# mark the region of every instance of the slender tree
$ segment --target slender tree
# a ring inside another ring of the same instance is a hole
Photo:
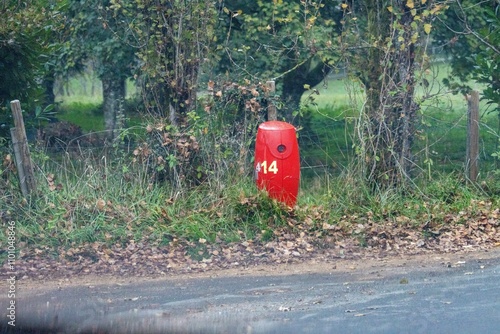
[[[198,79],[200,66],[206,61],[214,35],[215,15],[216,8],[211,0],[180,1],[154,0],[121,1],[111,0],[108,9],[110,16],[119,16],[123,18],[122,31],[127,31],[129,45],[133,46],[138,56],[140,65],[138,75],[141,81],[145,104],[148,110],[156,114],[168,115],[172,123],[177,124],[180,118],[195,107],[197,101]]]
[[[345,61],[349,64],[351,73],[359,79],[365,90],[366,98],[359,125],[362,129],[358,148],[364,176],[374,189],[400,188],[405,186],[411,178],[411,173],[414,162],[412,151],[418,105],[415,101],[416,73],[426,62],[425,48],[426,38],[432,28],[431,19],[446,8],[444,4],[433,1],[419,0],[366,0],[362,1],[351,1],[340,4],[344,11],[342,41],[341,47],[345,50]]]
[[[92,61],[97,76],[102,81],[103,93],[103,108],[107,137],[111,139],[115,138],[118,130],[122,127],[124,103],[126,94],[125,87],[126,80],[131,77],[136,63],[135,49],[127,43],[127,37],[122,30],[117,29],[122,23],[123,17],[118,13],[113,16],[105,16],[107,7],[111,2],[107,0],[80,0],[70,2],[68,13],[70,21],[71,36],[69,42],[69,47],[65,49],[68,53],[66,58],[75,65],[86,61]]]

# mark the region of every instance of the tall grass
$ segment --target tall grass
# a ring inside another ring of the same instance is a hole
[[[251,179],[240,177],[237,172],[232,176],[226,175],[226,185],[219,187],[210,187],[205,184],[179,192],[179,189],[167,183],[157,183],[151,179],[149,166],[135,162],[131,156],[118,149],[111,153],[101,154],[95,150],[62,153],[57,159],[49,158],[41,152],[36,153],[38,192],[27,202],[12,188],[14,196],[0,204],[0,211],[8,214],[8,219],[16,221],[17,238],[28,247],[49,247],[78,245],[97,242],[124,245],[131,240],[148,240],[161,244],[167,244],[177,238],[193,241],[203,239],[213,242],[217,239],[226,242],[254,238],[273,225],[281,224],[281,206],[269,199],[262,193],[258,192]],[[8,176],[14,185],[18,182],[13,174]],[[1,234],[0,242],[5,242],[6,235]]]

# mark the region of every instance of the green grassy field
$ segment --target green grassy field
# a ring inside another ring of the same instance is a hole
[[[96,132],[104,130],[104,118],[101,107],[103,99],[102,94],[102,86],[100,81],[95,76],[88,74],[82,74],[70,78],[68,82],[59,84],[61,85],[57,90],[56,101],[59,105],[59,111],[57,118],[77,125],[81,127],[84,132]],[[134,98],[136,91],[134,83],[129,80],[126,85],[126,98],[130,99]]]
[[[358,119],[362,106],[363,93],[360,84],[346,79],[331,79],[325,84],[323,83],[314,88],[318,93],[312,90],[303,95],[303,103],[307,103],[312,98],[314,102],[308,106],[310,117],[310,126],[301,133],[303,143],[302,154],[306,167],[322,166],[336,173],[343,171],[350,166],[350,162],[354,159],[352,146]],[[463,171],[466,152],[467,102],[464,96],[451,94],[440,82],[448,73],[448,67],[438,62],[425,77],[432,83],[425,91],[421,87],[417,93],[417,98],[421,100],[418,121],[416,125],[419,134],[415,136],[414,149],[418,171],[428,174],[430,169],[434,172],[442,172],[446,173]],[[480,102],[480,126],[481,166],[484,173],[495,170],[495,163],[492,154],[497,151],[498,139],[498,115],[492,105],[488,106],[484,100]],[[423,99],[425,93],[437,96],[427,99]],[[483,87],[479,85],[472,86],[481,92]]]
[[[95,105],[102,103],[102,85],[99,79],[92,74],[86,73],[72,76],[65,82],[58,82],[56,90],[56,101],[64,106],[68,106],[74,103],[82,104]],[[128,80],[126,84],[126,98],[132,98],[136,92],[134,81]]]

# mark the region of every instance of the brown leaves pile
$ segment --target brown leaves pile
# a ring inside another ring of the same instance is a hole
[[[469,210],[447,215],[442,218],[431,217],[423,224],[404,216],[400,216],[375,222],[371,216],[363,217],[345,217],[336,225],[323,224],[323,230],[324,240],[328,241],[337,248],[343,248],[353,242],[367,251],[374,254],[418,254],[428,252],[452,252],[469,249],[474,250],[487,249],[500,246],[500,208],[494,207],[491,202],[479,201],[473,201]]]

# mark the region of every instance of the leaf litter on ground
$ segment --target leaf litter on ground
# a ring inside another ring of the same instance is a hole
[[[272,225],[272,237],[259,232],[253,239],[243,239],[237,242],[225,242],[218,236],[213,243],[204,238],[192,241],[175,238],[166,246],[157,240],[146,237],[139,240],[131,239],[125,244],[109,244],[105,242],[94,242],[66,247],[33,246],[20,249],[16,263],[17,279],[38,279],[70,277],[76,275],[95,274],[129,276],[160,276],[178,273],[200,272],[217,269],[242,268],[261,265],[296,263],[320,256],[326,260],[342,259],[377,258],[395,255],[413,255],[429,253],[449,253],[467,250],[486,250],[500,246],[500,208],[493,207],[491,203],[482,201],[475,204],[474,210],[460,212],[455,215],[445,215],[442,221],[430,220],[422,224],[417,224],[407,217],[400,216],[377,221],[369,214],[365,217],[344,215],[338,222],[328,221],[328,212],[320,207],[285,209],[286,224]],[[252,198],[242,201],[242,205],[254,206]]]

